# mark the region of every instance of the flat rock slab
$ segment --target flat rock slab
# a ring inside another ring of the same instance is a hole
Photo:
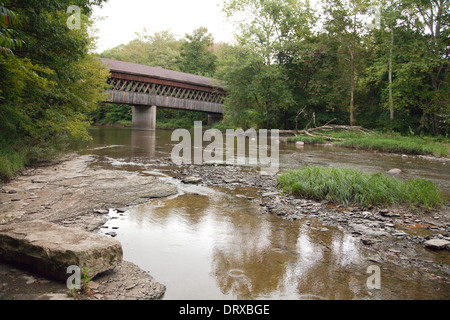
[[[67,267],[72,266],[77,266],[87,271],[91,277],[111,269],[122,263],[123,253],[120,242],[111,238],[77,229],[63,227],[44,221],[32,221],[28,222],[0,225],[0,259],[11,263],[30,268],[46,277],[60,281],[66,281],[71,274],[67,274]]]
[[[198,184],[202,182],[202,178],[201,177],[193,176],[189,176],[191,177],[187,177],[183,179],[182,178],[182,182],[186,184]]]
[[[449,249],[450,251],[450,241],[449,241],[442,239],[431,239],[424,244],[427,248],[435,250],[440,250]]]

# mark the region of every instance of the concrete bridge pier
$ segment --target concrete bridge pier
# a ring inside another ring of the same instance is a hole
[[[132,106],[132,125],[133,129],[148,130],[156,130],[156,116],[157,106]]]
[[[215,114],[208,114],[208,126],[221,121],[223,120],[223,114],[219,114],[213,113]]]

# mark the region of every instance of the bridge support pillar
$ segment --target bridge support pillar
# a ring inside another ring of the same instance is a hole
[[[149,130],[156,130],[156,116],[157,106],[132,106],[132,126],[134,129]]]
[[[208,114],[208,125],[211,125],[215,123],[219,122],[223,120],[223,114]]]

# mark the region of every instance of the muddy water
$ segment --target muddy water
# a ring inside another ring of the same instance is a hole
[[[367,290],[367,268],[375,263],[369,260],[371,253],[353,236],[340,230],[328,227],[328,231],[323,232],[319,223],[312,219],[290,222],[271,215],[262,215],[259,206],[255,189],[237,188],[233,190],[211,187],[184,185],[171,177],[171,168],[158,165],[157,159],[169,157],[174,143],[170,142],[171,131],[149,132],[110,128],[96,128],[91,130],[94,141],[76,148],[83,153],[100,155],[96,166],[136,171],[146,175],[154,175],[178,186],[179,195],[166,199],[157,199],[146,205],[131,208],[124,213],[111,212],[111,219],[100,232],[106,233],[114,231],[123,246],[125,259],[138,265],[167,287],[165,299],[409,299],[449,299],[450,295],[448,284],[432,283],[428,273],[385,263],[381,265],[382,285],[381,290]],[[445,162],[357,152],[333,147],[297,149],[291,145],[280,144],[281,169],[285,170],[313,163],[328,166],[348,165],[372,172],[383,172],[393,168],[403,168],[410,176],[419,176],[433,180],[448,194],[450,177]],[[446,253],[435,253],[419,249],[422,259],[447,262]]]

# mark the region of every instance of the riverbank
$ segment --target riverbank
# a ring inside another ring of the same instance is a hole
[[[391,264],[405,268],[413,268],[414,272],[418,272],[429,275],[433,279],[445,284],[450,288],[450,246],[445,247],[439,252],[432,249],[432,239],[439,239],[448,244],[450,240],[450,208],[448,203],[437,209],[425,211],[412,211],[402,207],[373,207],[366,209],[336,205],[327,201],[317,201],[305,199],[282,193],[277,182],[277,176],[264,176],[257,170],[241,167],[213,165],[185,166],[175,173],[178,180],[194,181],[202,185],[232,189],[239,188],[259,188],[259,198],[248,197],[248,201],[257,201],[261,209],[261,214],[272,214],[289,221],[300,221],[319,232],[330,232],[334,227],[359,239],[361,245],[373,254],[369,257],[370,261],[383,267]],[[434,261],[431,256],[440,258]],[[197,179],[185,179],[193,176]]]
[[[437,251],[426,247],[426,243],[431,239],[450,240],[450,214],[448,204],[437,210],[420,212],[405,210],[401,208],[389,208],[373,207],[369,209],[339,206],[328,202],[303,199],[282,193],[277,183],[277,176],[261,175],[258,169],[244,167],[216,165],[189,165],[175,166],[169,157],[149,160],[147,165],[170,170],[170,176],[181,181],[212,187],[218,187],[232,190],[246,188],[256,189],[257,196],[244,196],[247,201],[253,201],[263,215],[270,214],[288,221],[299,221],[315,232],[326,233],[338,229],[356,238],[365,249],[370,252],[369,261],[384,268],[391,264],[422,273],[440,288],[450,284],[450,253],[445,249]],[[1,187],[0,200],[7,214],[2,217],[2,224],[39,219],[49,221],[64,226],[95,232],[104,226],[110,217],[107,213],[112,207],[119,215],[129,206],[147,203],[153,198],[165,197],[176,193],[176,187],[172,184],[161,181],[154,177],[124,170],[109,170],[102,166],[96,166],[96,156],[81,156],[71,155],[62,161],[42,168],[28,170],[10,183]],[[132,263],[125,262],[122,266],[93,280],[90,295],[81,298],[102,300],[149,299],[160,299],[165,290],[163,285]],[[11,266],[0,264],[0,278],[2,285],[0,293],[2,299],[62,299],[67,297],[67,290],[64,286]],[[101,232],[114,236],[115,230],[106,229]],[[236,192],[236,197],[244,197]]]
[[[108,170],[94,167],[96,156],[80,156],[72,154],[45,167],[24,170],[22,174],[7,184],[0,187],[0,201],[2,208],[0,224],[6,224],[38,220],[42,220],[66,227],[81,229],[90,232],[97,232],[108,220],[109,209],[118,209],[148,202],[149,199],[166,197],[177,193],[176,187],[163,183],[152,177],[144,177],[132,172]],[[135,265],[124,260],[121,265],[92,280],[90,296],[79,296],[83,298],[105,300],[116,300],[159,299],[164,295],[165,287]],[[0,299],[39,299],[67,297],[68,290],[65,286],[12,266],[1,264],[0,273]],[[111,230],[110,236],[115,236]],[[49,290],[41,289],[46,286]]]
[[[448,138],[440,137],[427,137],[405,136],[395,133],[377,133],[375,132],[371,134],[351,131],[338,131],[315,131],[313,136],[304,134],[288,138],[288,142],[296,143],[297,142],[302,142],[306,144],[330,144],[355,149],[411,155],[419,155],[439,157],[445,158],[450,156],[450,142]]]

